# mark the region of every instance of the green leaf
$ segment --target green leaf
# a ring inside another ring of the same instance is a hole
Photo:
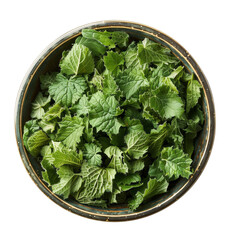
[[[99,72],[95,67],[94,72],[94,74],[91,82],[96,86],[97,90],[103,90],[103,75],[99,73]]]
[[[174,70],[169,76],[168,74],[168,78],[173,79],[178,78],[176,77],[182,76],[184,71],[183,72],[184,67],[182,66],[177,67],[179,68],[174,69]]]
[[[119,109],[119,104],[115,98],[116,97],[112,96],[106,97],[102,92],[98,92],[94,94],[93,94],[91,99],[90,102],[91,109],[89,113],[90,124],[94,127],[96,127],[97,131],[103,131],[109,133],[117,134],[121,125],[122,124],[118,121],[117,116],[121,114],[124,111]]]
[[[41,130],[39,130],[35,132],[28,138],[27,143],[28,149],[31,155],[35,157],[37,157],[39,154],[43,146],[48,144],[50,140],[46,134]]]
[[[37,120],[31,120],[27,121],[24,125],[24,129],[23,138],[24,145],[28,151],[29,151],[27,143],[28,139],[32,134],[38,130],[39,130],[39,126],[37,122]]]
[[[166,121],[164,124],[160,125],[159,125],[157,129],[152,129],[150,134],[149,137],[149,151],[152,157],[154,158],[160,155],[162,148],[162,146],[168,134],[168,130],[167,128]]]
[[[52,156],[52,152],[51,147],[49,144],[48,146],[44,146],[41,151],[41,155],[43,156],[43,160],[41,161],[41,165],[44,170],[43,172],[42,170],[42,176],[44,181],[50,186],[59,182],[59,178],[57,172],[56,173],[56,169],[52,164],[52,163],[54,159]]]
[[[50,134],[48,133],[53,133],[55,129],[57,121],[49,121],[49,122],[43,119],[44,120],[42,120],[38,123],[40,127],[41,127],[44,132]]]
[[[119,70],[119,66],[124,64],[124,59],[122,55],[117,53],[118,52],[108,51],[106,56],[103,57],[104,61],[104,64],[106,68],[107,69],[113,74],[115,75],[118,74]]]
[[[116,179],[116,181],[117,185],[122,186],[126,185],[130,185],[134,183],[140,182],[141,180],[141,175],[140,177],[139,173],[133,173],[135,174],[123,175],[119,175]]]
[[[76,152],[72,150],[63,148],[62,150],[58,150],[53,153],[52,155],[54,159],[53,163],[56,168],[58,168],[64,165],[70,165],[76,167],[80,167],[82,163],[83,159],[82,157],[82,153],[80,152],[79,154]]]
[[[114,78],[113,77],[109,72],[110,71],[105,71],[103,74],[103,93],[106,95],[113,95],[117,93],[118,87],[116,83]]]
[[[94,30],[95,29],[83,29],[82,32],[83,37],[87,38],[88,39],[92,39],[97,41],[101,43],[102,45],[107,46],[110,48],[114,48],[115,46],[115,44],[111,37],[111,33],[106,31],[103,32]]]
[[[72,106],[71,111],[73,111],[78,116],[83,115],[87,115],[89,113],[90,107],[88,97],[84,94],[81,98],[77,104],[73,105],[73,108]]]
[[[85,159],[87,160],[89,165],[96,166],[101,166],[102,162],[102,161],[101,157],[102,158],[100,154],[97,154],[101,152],[101,148],[96,145],[92,143],[88,144],[84,144],[85,149],[84,154]]]
[[[76,196],[77,200],[80,201],[85,199],[89,199],[92,200],[96,198],[100,198],[106,191],[111,192],[113,187],[113,180],[115,177],[116,172],[115,169],[107,168],[102,168],[95,166],[91,166],[85,162],[82,166],[81,171],[81,175],[84,181],[83,189],[79,192],[78,196]]]
[[[125,107],[130,106],[137,109],[141,109],[141,107],[138,101],[138,98],[129,98],[131,99],[126,99],[121,105],[122,107],[127,106]]]
[[[170,141],[170,144],[178,148],[182,148],[183,142],[183,135],[181,131],[181,128],[179,120],[177,118],[173,118],[171,122],[171,125],[169,125],[169,133],[168,138],[167,136],[169,143]]]
[[[140,191],[138,191],[133,199],[129,201],[129,208],[132,210],[136,210],[142,202],[146,201],[151,198],[162,193],[166,192],[168,187],[168,183],[163,177],[158,180],[154,178],[155,179],[152,179],[150,178],[147,184],[147,186],[142,186]]]
[[[186,106],[186,112],[188,113],[192,107],[193,108],[198,102],[198,98],[199,99],[201,95],[201,91],[200,91],[202,87],[200,83],[196,80],[193,80],[192,78],[192,80],[188,82],[187,89]]]
[[[89,74],[93,72],[94,66],[94,62],[90,49],[79,43],[75,43],[71,49],[60,63],[61,72],[66,74],[68,75],[72,75],[85,74],[85,73]]]
[[[74,189],[72,190],[73,186],[74,188],[73,184],[76,180],[76,178],[80,178],[80,176],[77,176],[73,171],[71,167],[67,166],[62,166],[57,172],[60,178],[60,182],[52,186],[53,193],[60,195],[62,195],[64,199],[68,198],[71,193]],[[80,188],[79,185],[78,188]]]
[[[117,45],[116,44],[120,47],[123,47],[127,45],[128,39],[128,34],[124,32],[117,32],[119,31],[111,32],[105,31],[103,32],[91,29],[83,29],[82,32],[83,37],[87,38],[88,39],[92,39],[96,40],[105,46],[110,47],[108,48],[113,48]]]
[[[126,67],[129,68],[141,68],[139,69],[143,68],[138,58],[138,52],[136,44],[134,42],[130,44],[125,54],[125,59]]]
[[[127,69],[118,75],[115,80],[120,89],[126,97],[128,100],[134,94],[142,87],[145,87],[149,85],[147,80],[144,75],[144,74],[141,70],[135,69]]]
[[[143,159],[137,159],[139,160],[135,160],[128,163],[129,165],[129,172],[131,173],[135,173],[139,171],[143,170],[145,165]]]
[[[76,76],[72,76],[69,78],[66,77],[60,73],[56,76],[56,80],[49,88],[49,92],[52,97],[55,101],[55,102],[59,102],[63,104],[63,105],[70,106],[76,102],[83,94],[86,88],[87,88],[86,81],[83,77]]]
[[[41,122],[40,120],[39,125],[43,130],[44,132],[49,133],[53,133],[55,129],[58,117],[59,118],[61,118],[61,114],[64,110],[64,108],[58,103],[49,108],[49,109],[43,116]]]
[[[111,161],[108,166],[108,168],[112,168],[116,170],[117,172],[125,174],[128,172],[128,167],[126,163],[124,162],[123,153],[118,147],[114,146],[111,146],[106,149],[105,149],[104,153],[111,159]]]
[[[61,141],[69,148],[73,148],[71,149],[75,150],[77,145],[80,141],[81,140],[80,137],[82,136],[84,128],[83,123],[83,119],[80,118],[76,116],[74,117],[67,116],[63,118],[63,119],[59,124],[60,128],[57,133],[57,141]]]
[[[129,37],[129,36],[126,32],[120,31],[114,31],[116,32],[111,32],[111,36],[114,43],[116,44],[121,48],[126,47],[128,43]]]
[[[40,78],[40,84],[41,90],[48,90],[49,86],[54,82],[55,82],[56,77],[57,73],[58,72],[54,72],[50,73],[46,73],[45,75],[41,75]]]
[[[147,92],[140,96],[140,100],[143,104],[145,109],[149,107],[159,114],[162,118],[166,119],[174,117],[180,117],[183,113],[184,112],[183,103],[181,99],[176,92],[172,91],[168,86],[163,85],[152,92],[152,96],[149,96],[149,92],[148,94]]]
[[[106,51],[106,47],[105,47],[100,43],[97,41],[93,39],[88,39],[84,37],[82,37],[79,41],[79,43],[90,49],[94,55],[99,56],[104,55]]]
[[[167,147],[163,149],[161,153],[159,165],[164,174],[170,178],[174,176],[177,178],[181,176],[188,179],[189,177],[192,173],[190,169],[190,164],[191,166],[192,161],[189,157],[188,154],[183,154],[185,153],[181,150],[176,148],[174,149],[171,147]]]
[[[140,61],[141,64],[148,63],[152,63],[152,62],[168,64],[174,63],[178,63],[178,59],[172,55],[169,49],[164,47],[159,44],[152,41],[146,38],[142,41],[143,42],[138,44],[138,57]]]
[[[159,158],[157,159],[153,162],[149,168],[148,175],[152,178],[156,178],[157,180],[162,178],[163,177],[164,177],[163,171],[160,169],[159,164]]]
[[[128,127],[128,133],[130,133],[134,131],[144,131],[143,125],[142,124],[140,120],[138,119],[130,119],[130,117],[124,117],[123,121],[126,127]]]
[[[86,142],[90,143],[94,141],[95,139],[95,137],[93,135],[93,129],[91,126],[90,128],[89,121],[88,117],[85,117],[84,119],[84,123],[85,129],[84,127],[84,132],[83,136]]]
[[[49,145],[47,145],[43,146],[40,152],[40,153],[44,160],[47,160],[48,163],[53,164],[54,159],[52,155],[53,151],[52,149],[53,147],[51,142]]]
[[[141,178],[139,174],[137,173],[133,174],[127,175],[126,176],[122,175],[117,178],[116,179],[116,183],[118,187],[121,191],[121,192],[125,191],[129,191],[130,189],[137,188],[143,185],[144,184],[140,182],[141,180]]]
[[[49,110],[44,114],[43,119],[46,121],[51,121],[57,118],[61,118],[61,114],[64,110],[64,108],[59,104],[58,103],[54,104],[51,108],[50,106]]]
[[[125,136],[125,141],[127,145],[127,149],[126,152],[132,157],[136,159],[138,159],[144,155],[147,151],[149,146],[148,145],[148,135],[143,131],[133,131],[131,132]]]
[[[45,107],[49,104],[51,100],[50,96],[48,97],[43,97],[42,93],[40,92],[37,96],[35,100],[32,104],[32,107],[31,118],[35,118],[40,119],[42,118],[45,112],[44,107]]]

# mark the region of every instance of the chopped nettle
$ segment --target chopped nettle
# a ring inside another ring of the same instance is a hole
[[[84,29],[71,48],[63,52],[59,65],[58,72],[50,72],[40,76],[40,90],[32,104],[31,119],[24,124],[23,142],[28,152],[34,157],[39,158],[41,162],[43,179],[53,192],[65,199],[72,198],[80,203],[100,207],[107,207],[114,204],[127,204],[131,210],[135,210],[143,203],[150,200],[155,196],[166,193],[171,182],[179,178],[189,178],[193,172],[191,156],[194,150],[194,142],[204,123],[204,116],[200,102],[202,91],[201,85],[193,74],[189,73],[169,49],[146,38],[142,41],[131,40],[126,32],[118,31],[113,32]]]

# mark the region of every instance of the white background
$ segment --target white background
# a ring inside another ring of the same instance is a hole
[[[63,1],[45,1],[9,0],[1,1],[0,8],[1,43],[0,58],[0,106],[1,111],[0,130],[0,239],[117,239],[197,239],[240,239],[239,227],[240,203],[240,170],[239,142],[240,130],[239,118],[240,102],[240,17],[238,0],[219,1],[189,1],[185,0],[159,1],[101,0],[75,1],[71,0]],[[70,30],[81,25],[100,20],[126,20],[138,22],[151,26],[164,32],[173,38],[186,48],[199,64],[207,77],[213,92],[216,108],[217,128],[213,150],[206,168],[196,184],[178,201],[166,209],[149,217],[129,222],[110,223],[95,221],[78,216],[66,211],[47,198],[36,186],[27,173],[22,163],[15,140],[14,125],[14,106],[19,86],[26,72],[33,61],[47,45],[61,35]]]

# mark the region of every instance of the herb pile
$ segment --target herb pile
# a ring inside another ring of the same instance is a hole
[[[84,29],[81,36],[76,39],[71,49],[63,52],[59,65],[59,72],[50,72],[40,77],[40,91],[32,105],[31,119],[25,123],[23,136],[24,144],[29,153],[40,160],[43,169],[42,177],[55,194],[59,195],[65,199],[72,198],[81,203],[101,207],[106,207],[112,204],[128,203],[129,208],[133,210],[138,209],[139,205],[155,196],[166,192],[170,182],[182,177],[189,178],[193,171],[191,165],[192,161],[191,156],[194,150],[194,140],[202,127],[204,119],[200,103],[201,93],[201,86],[193,74],[189,74],[169,49],[146,38],[142,41],[133,41],[126,32],[112,32]]]

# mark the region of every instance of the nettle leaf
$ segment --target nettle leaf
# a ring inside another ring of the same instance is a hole
[[[24,129],[23,138],[24,146],[25,146],[27,150],[29,150],[28,147],[27,143],[28,139],[32,134],[38,130],[39,130],[39,126],[37,122],[37,120],[31,120],[27,121],[24,125]]]
[[[125,54],[125,61],[127,68],[140,68],[140,69],[144,67],[140,64],[140,62],[138,56],[138,50],[136,45],[134,42],[130,44]]]
[[[69,148],[73,148],[71,149],[75,150],[77,145],[80,141],[81,140],[80,137],[82,136],[84,128],[83,121],[83,119],[76,116],[74,117],[67,116],[63,118],[61,122],[58,123],[60,128],[59,129],[57,133],[57,141],[61,141]]]
[[[44,132],[50,134],[48,133],[53,133],[55,129],[57,122],[58,121],[53,120],[55,121],[49,121],[49,122],[43,119],[44,120],[42,120],[38,123],[40,127],[41,127]]]
[[[109,133],[117,134],[122,124],[118,121],[117,116],[121,114],[124,111],[119,109],[119,104],[115,98],[116,97],[112,96],[106,97],[102,92],[98,92],[94,94],[93,94],[91,99],[90,102],[91,109],[89,113],[90,124],[94,127],[96,127],[97,131],[103,131]]]
[[[94,72],[94,74],[92,78],[91,82],[96,86],[97,90],[103,90],[103,75],[99,73],[99,72],[95,67]]]
[[[124,175],[120,175],[117,177],[116,178],[116,182],[118,186],[130,185],[134,183],[140,182],[141,180],[141,175],[140,177],[139,173],[133,173],[135,174]]]
[[[166,181],[164,177],[163,177],[158,180],[154,178],[155,179],[152,179],[150,178],[146,186],[142,186],[140,191],[137,192],[134,198],[129,201],[129,205],[130,209],[134,210],[139,207],[139,206],[142,202],[146,201],[155,196],[162,193],[166,192],[168,187],[168,182]]]
[[[79,154],[76,152],[72,150],[63,148],[63,149],[55,151],[52,155],[54,159],[53,163],[56,168],[58,168],[64,165],[70,165],[76,167],[80,167],[82,163],[83,159],[81,151]]]
[[[64,110],[65,110],[60,104],[56,103],[56,104],[49,108],[49,110],[43,115],[42,119],[39,123],[39,125],[43,130],[43,131],[47,133],[51,133],[54,132],[57,123],[57,119],[61,118],[61,115]]]
[[[92,29],[83,29],[82,32],[83,37],[87,38],[88,39],[92,39],[96,40],[105,46],[109,47],[110,48],[115,48],[116,44],[120,47],[124,47],[127,46],[128,40],[129,37],[127,33],[118,31],[113,32],[103,31],[103,32]]]
[[[45,75],[41,75],[40,78],[40,84],[41,90],[48,90],[49,87],[54,81],[55,83],[57,72],[53,72],[51,73],[46,73]]]
[[[67,54],[61,61],[60,64],[61,72],[64,73],[68,75],[72,75],[85,74],[85,73],[89,74],[93,72],[94,68],[94,61],[91,52],[88,48],[83,45],[79,43],[75,43],[71,49]]]
[[[137,159],[139,160],[135,160],[128,163],[129,167],[129,172],[131,173],[135,173],[140,171],[144,169],[145,164],[143,159]]]
[[[152,62],[168,64],[174,63],[178,63],[179,61],[176,57],[172,55],[170,50],[169,49],[164,47],[159,44],[152,41],[146,38],[142,41],[143,42],[138,44],[138,57],[140,61],[141,64],[148,63],[152,63]]]
[[[101,166],[102,162],[102,158],[100,154],[97,154],[101,152],[101,148],[95,144],[91,143],[86,143],[88,144],[84,144],[85,149],[84,152],[84,156],[86,160],[87,160],[89,165],[96,166]]]
[[[105,71],[103,74],[103,83],[102,81],[103,87],[103,93],[106,95],[113,95],[117,93],[118,87],[116,83],[114,78],[113,77],[109,72],[110,71]]]
[[[85,161],[82,166],[81,171],[81,175],[84,181],[83,189],[78,193],[77,200],[81,202],[85,200],[83,199],[88,199],[92,200],[96,198],[100,198],[105,192],[111,192],[113,187],[113,180],[115,177],[116,172],[115,169],[109,168],[101,168],[96,166],[92,166],[88,164]]]
[[[137,69],[128,69],[126,70],[125,70],[116,77],[116,82],[120,89],[126,97],[128,99],[134,94],[142,87],[147,87],[149,84],[142,71]]]
[[[64,110],[64,108],[59,104],[57,103],[55,104],[51,107],[50,107],[48,111],[44,114],[43,119],[47,121],[51,121],[57,118],[61,118],[61,114]]]
[[[71,193],[76,191],[76,185],[75,185],[77,182],[77,189],[81,189],[80,188],[82,184],[82,181],[80,177],[79,175],[75,174],[70,166],[61,166],[57,172],[59,176],[60,180],[60,182],[56,184],[52,185],[53,194],[54,193],[60,195],[62,195],[64,199],[68,198]],[[78,179],[80,178],[80,180]]]
[[[198,99],[199,99],[201,95],[201,91],[200,91],[202,87],[200,83],[196,80],[193,80],[192,78],[192,80],[188,82],[187,89],[186,106],[186,112],[188,113],[192,107],[193,108],[198,103]]]
[[[150,165],[148,173],[151,178],[162,179],[160,178],[164,177],[163,171],[160,169],[159,164],[159,157],[158,159],[154,159],[156,160]]]
[[[182,76],[184,72],[183,69],[185,68],[182,66],[177,67],[179,68],[174,69],[174,71],[172,71],[170,75],[167,76],[168,78],[173,79],[179,78],[182,77]]]
[[[39,130],[35,132],[28,138],[27,143],[28,149],[31,155],[35,157],[37,157],[39,154],[43,146],[48,144],[50,140],[46,134],[41,130]]]
[[[111,193],[111,198],[110,203],[117,203],[117,196],[121,195],[120,194],[130,190],[134,188],[137,188],[143,185],[143,183],[141,183],[141,178],[139,174],[137,173],[133,174],[127,175],[120,174],[122,175],[117,175],[115,181],[117,187],[114,188],[112,195]]]
[[[93,128],[91,127],[90,126],[88,117],[86,117],[83,119],[85,128],[84,127],[84,132],[83,137],[86,142],[90,143],[94,141],[95,141],[95,137],[93,135]]]
[[[118,45],[118,47],[122,48],[127,46],[129,38],[129,36],[126,32],[120,31],[114,31],[116,32],[111,32],[111,36],[113,41]]]
[[[40,92],[35,99],[35,100],[32,104],[32,108],[31,117],[34,118],[41,119],[43,116],[45,112],[44,107],[45,107],[49,104],[51,100],[50,96],[48,97],[44,97],[41,92]]]
[[[192,162],[192,159],[186,154],[181,150],[177,148],[167,147],[162,150],[160,158],[159,166],[163,173],[170,178],[174,176],[177,178],[181,176],[188,179],[189,177],[192,173],[190,169],[190,166]]]
[[[111,160],[108,166],[108,168],[112,168],[116,170],[117,172],[125,174],[128,172],[128,167],[126,163],[124,162],[123,153],[118,147],[114,146],[109,146],[111,147],[106,148],[104,152]]]
[[[43,158],[42,162],[41,160],[41,165],[44,170],[43,172],[42,170],[42,176],[44,181],[50,186],[59,182],[59,178],[55,167],[52,164],[54,159],[52,156],[52,150],[50,145],[46,146],[44,146],[41,150],[41,154]]]
[[[78,116],[83,115],[87,115],[89,113],[90,107],[89,101],[87,96],[84,94],[80,99],[78,103],[77,103],[71,107],[71,111],[73,111]]]
[[[167,125],[165,122],[163,125],[159,125],[157,129],[152,129],[150,134],[149,135],[149,151],[152,157],[154,158],[160,155],[162,148],[162,146],[168,134],[168,130]]]
[[[181,130],[183,128],[180,126],[180,122],[177,118],[173,118],[171,122],[171,125],[169,125],[169,134],[167,138],[168,142],[169,140],[171,144],[172,145],[178,148],[182,148],[183,142],[183,134]]]
[[[101,44],[110,48],[114,48],[115,46],[115,44],[111,37],[111,33],[106,31],[103,32],[94,30],[95,29],[83,29],[82,32],[83,37],[87,38],[88,39],[92,39],[97,41],[101,43]]]
[[[111,73],[116,75],[119,71],[119,66],[124,64],[124,59],[122,55],[116,52],[110,51],[108,51],[106,56],[103,57],[104,61],[104,66],[105,64],[106,69],[108,69]]]
[[[174,117],[179,117],[183,114],[184,110],[183,105],[184,107],[184,105],[181,98],[179,97],[177,93],[173,91],[167,86],[164,85],[151,92],[153,93],[149,97],[149,93],[147,93],[147,92],[140,96],[140,100],[143,104],[145,109],[149,107],[159,114],[162,118],[166,119]]]
[[[90,49],[93,54],[97,56],[100,56],[105,54],[106,50],[107,50],[105,46],[104,46],[96,40],[94,39],[88,39],[84,37],[81,37],[78,42],[79,43],[85,46]],[[77,43],[77,38],[76,41]]]
[[[61,73],[56,76],[56,80],[49,88],[49,92],[52,97],[55,101],[55,102],[59,102],[63,104],[63,105],[70,106],[76,102],[83,94],[87,87],[86,81],[85,78],[77,76],[72,76],[69,78],[66,77]]]
[[[132,157],[136,159],[138,159],[144,155],[147,151],[149,146],[149,138],[147,134],[143,131],[133,131],[131,132],[125,136],[125,141],[127,145],[127,148],[126,153],[127,153]]]

